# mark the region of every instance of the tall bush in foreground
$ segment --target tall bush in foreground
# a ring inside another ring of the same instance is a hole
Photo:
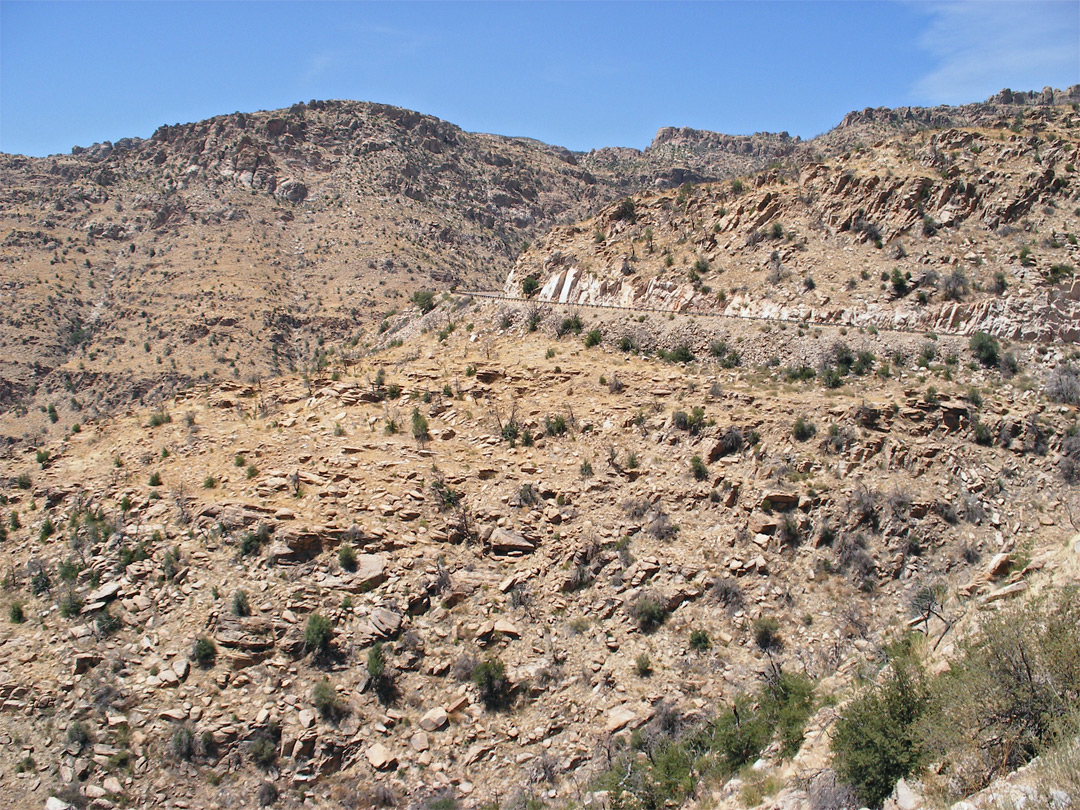
[[[928,692],[921,666],[909,655],[893,655],[888,671],[880,681],[866,690],[848,705],[836,725],[832,745],[834,754],[833,767],[842,780],[853,787],[860,801],[872,807],[878,806],[889,796],[898,780],[916,771],[923,763],[926,753],[919,731],[919,724],[928,706]]]

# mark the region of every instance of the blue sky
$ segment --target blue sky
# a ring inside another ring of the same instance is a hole
[[[224,113],[278,108],[309,99],[346,98],[389,103],[436,115],[469,130],[528,136],[581,151],[607,145],[645,147],[661,125],[685,126],[731,133],[784,130],[809,138],[834,126],[846,112],[864,107],[962,103],[983,99],[1004,87],[1021,90],[1080,83],[1080,1],[1063,2],[608,2],[604,3],[308,2],[60,2],[0,0],[0,151],[37,155],[69,151],[72,146],[130,136],[148,137],[158,125],[193,121]]]

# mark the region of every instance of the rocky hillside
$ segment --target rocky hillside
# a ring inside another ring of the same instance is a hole
[[[723,314],[730,317],[777,318],[809,324],[829,323],[969,334],[976,331],[1051,344],[1080,338],[1080,279],[1073,277],[1080,252],[1080,175],[1080,113],[1067,106],[1038,108],[1003,128],[977,127],[928,130],[886,139],[824,162],[767,170],[751,179],[636,195],[609,207],[588,222],[554,228],[519,259],[504,288],[508,295],[534,294],[543,301]]]
[[[321,374],[198,386],[155,409],[131,409],[15,455],[3,493],[0,788],[11,807],[395,806],[414,808],[636,806],[654,800],[724,807],[822,807],[820,791],[834,782],[828,747],[839,707],[905,626],[924,632],[941,666],[970,628],[1008,602],[1078,581],[1076,371],[1045,352],[1018,352],[1016,373],[1007,378],[968,338],[862,331],[828,324],[802,331],[736,321],[719,326],[693,316],[551,309],[450,296],[421,320],[405,313],[389,319],[386,350],[346,364],[337,350]],[[767,736],[718,762],[657,783],[643,751],[660,752],[739,705],[748,724],[766,710],[747,698],[775,681],[799,689]],[[838,381],[826,387],[800,361],[828,357]],[[723,349],[693,353],[697,337]]]
[[[522,248],[557,223],[576,222],[626,194],[751,174],[772,165],[798,166],[899,131],[949,125],[1022,126],[1037,139],[1047,112],[1080,92],[1015,94],[968,107],[854,113],[832,132],[806,143],[783,135],[730,136],[684,129],[663,128],[647,150],[605,149],[582,155],[531,140],[471,133],[429,116],[383,105],[333,101],[298,104],[286,110],[226,115],[191,124],[161,127],[150,139],[124,139],[42,159],[0,155],[0,289],[7,305],[0,326],[0,431],[7,442],[34,438],[51,425],[50,405],[64,427],[132,401],[152,401],[205,379],[251,381],[291,370],[313,369],[326,362],[322,343],[346,339],[350,355],[373,343],[386,313],[404,308],[414,290],[501,286]]]

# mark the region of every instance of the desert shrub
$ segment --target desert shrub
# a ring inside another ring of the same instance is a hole
[[[635,223],[637,218],[634,200],[630,197],[626,197],[617,205],[612,215],[612,219],[625,221],[631,224]]]
[[[736,427],[730,427],[724,432],[718,445],[719,455],[724,456],[738,452],[743,449],[745,443],[742,431]]]
[[[251,615],[251,610],[249,600],[245,591],[241,590],[237,590],[233,595],[232,600],[232,612],[239,617],[245,617]]]
[[[816,435],[817,429],[813,422],[800,416],[795,421],[792,431],[793,437],[798,441],[806,441]]]
[[[430,437],[429,427],[427,419],[420,413],[419,409],[414,407],[411,419],[412,427],[412,433],[415,439],[422,443],[427,441]]]
[[[659,349],[658,353],[662,360],[671,363],[687,363],[695,361],[695,357],[687,344],[681,344],[670,350]]]
[[[201,668],[207,669],[212,667],[216,660],[217,650],[213,640],[206,636],[202,636],[197,639],[193,646],[191,657]]]
[[[672,422],[674,427],[678,429],[687,431],[693,435],[697,435],[705,425],[705,413],[703,408],[699,407],[694,407],[689,415],[684,411],[675,411],[672,416]]]
[[[418,290],[412,294],[411,299],[412,303],[420,309],[422,314],[426,314],[435,308],[435,296],[432,291]]]
[[[701,629],[697,629],[692,631],[689,637],[689,645],[692,650],[699,651],[707,651],[711,646],[711,641],[707,632]]]
[[[798,545],[801,537],[801,533],[798,521],[792,515],[788,514],[783,516],[778,525],[777,530],[777,537],[781,545],[793,547]]]
[[[588,332],[584,341],[585,348],[590,348],[600,344],[602,341],[602,332],[598,329],[593,329]]]
[[[545,418],[545,431],[546,435],[551,437],[563,435],[567,432],[567,423],[565,418],[561,415],[549,416]]]
[[[161,410],[151,415],[149,422],[150,427],[155,428],[172,422],[172,417],[166,410]]]
[[[910,284],[908,276],[903,273],[899,268],[894,268],[891,275],[891,283],[895,293],[899,298],[904,296],[910,291]]]
[[[1076,708],[1080,703],[1080,604],[1075,587],[1059,591],[1053,599],[1018,606],[985,618],[980,629],[963,643],[959,657],[933,682],[929,708],[921,727],[930,754],[948,760],[950,774],[963,790],[972,792],[985,786],[995,773],[1015,770],[1052,745],[1059,737],[1076,735],[1078,719]]]
[[[267,807],[273,805],[279,799],[279,792],[275,785],[268,781],[263,781],[258,790],[256,798],[260,807]]]
[[[694,455],[691,460],[691,471],[695,480],[700,481],[706,480],[709,476],[708,468],[700,455]]]
[[[1063,479],[1070,484],[1080,481],[1080,436],[1068,436],[1062,441],[1061,448],[1062,457],[1059,463],[1059,469]]]
[[[534,276],[526,276],[522,281],[522,291],[525,297],[531,297],[540,287],[540,281]]]
[[[505,708],[510,704],[511,690],[510,684],[505,674],[505,666],[500,658],[489,658],[476,666],[471,677],[478,690],[482,702],[488,710],[493,711]]]
[[[122,626],[122,619],[107,608],[100,612],[95,622],[96,627],[99,634],[104,637],[109,636],[119,631]]]
[[[568,333],[572,333],[576,335],[580,334],[584,326],[583,322],[579,314],[575,313],[561,321],[556,330],[557,337],[561,337]]]
[[[722,764],[725,773],[734,773],[757,758],[769,741],[771,732],[767,719],[755,709],[752,697],[745,694],[739,694],[728,709],[721,714],[714,723],[711,730],[715,740],[716,749]]]
[[[743,606],[745,599],[741,586],[734,579],[716,579],[713,583],[711,589],[712,597],[721,605],[725,607],[730,611],[735,611]]]
[[[343,543],[339,548],[337,553],[338,561],[342,569],[351,572],[355,571],[357,567],[357,555],[352,545],[348,543]]]
[[[329,648],[333,634],[333,629],[330,620],[314,611],[310,616],[306,625],[304,635],[306,649],[317,654],[325,653]]]
[[[856,525],[866,525],[876,530],[879,524],[880,518],[877,494],[862,483],[858,483],[852,491],[848,504],[850,513],[856,518]]]
[[[837,570],[851,573],[859,583],[863,590],[871,590],[873,586],[873,577],[876,571],[876,567],[873,558],[867,550],[865,537],[859,533],[846,532],[834,542],[834,550]]]
[[[762,616],[755,620],[752,626],[752,632],[755,643],[761,650],[767,652],[780,650],[783,646],[783,641],[780,634],[779,621],[774,617],[766,617]]]
[[[195,737],[191,730],[186,726],[181,726],[174,733],[170,743],[170,751],[175,758],[181,761],[188,761],[194,756],[195,750]]]
[[[943,278],[941,287],[944,295],[948,300],[961,301],[967,294],[970,287],[970,283],[963,270],[959,268],[955,268],[949,275]]]
[[[644,652],[635,657],[635,671],[638,676],[644,678],[651,676],[653,672],[650,656]]]
[[[346,706],[338,697],[335,689],[328,678],[324,677],[317,682],[313,688],[311,697],[313,705],[325,719],[334,721],[340,718],[345,712]]]
[[[43,567],[39,567],[34,571],[30,581],[32,594],[38,596],[51,590],[52,582],[47,570]]]
[[[860,801],[869,806],[878,806],[892,791],[897,780],[916,772],[925,759],[925,749],[919,734],[919,723],[927,708],[929,699],[927,687],[921,668],[911,657],[894,653],[887,671],[881,681],[865,689],[844,708],[836,725],[832,742],[833,766],[842,781],[852,786]]]
[[[969,346],[976,359],[986,368],[997,366],[1000,360],[1000,345],[997,339],[985,332],[975,332],[970,341]]]
[[[531,484],[526,483],[521,485],[518,492],[518,497],[522,505],[531,506],[540,502],[540,495]]]
[[[1045,388],[1045,393],[1051,400],[1073,405],[1080,405],[1080,371],[1067,362],[1056,367],[1049,375]]]
[[[849,428],[833,423],[830,426],[826,437],[822,443],[822,449],[827,453],[831,453],[838,454],[847,450],[855,442],[855,436]]]
[[[74,721],[68,728],[66,735],[66,739],[69,745],[74,746],[80,750],[93,740],[89,729],[86,724],[80,721]]]
[[[277,761],[277,742],[271,732],[261,731],[255,735],[249,745],[249,753],[253,762],[264,770],[269,770]]]
[[[9,622],[13,624],[21,624],[25,622],[25,613],[23,604],[18,601],[13,601],[9,607]]]
[[[652,594],[643,594],[631,605],[630,612],[632,618],[642,632],[649,633],[663,624],[667,617],[667,610],[658,597]]]
[[[975,442],[982,446],[988,446],[992,444],[993,437],[991,429],[982,421],[976,420],[973,424],[973,433]]]

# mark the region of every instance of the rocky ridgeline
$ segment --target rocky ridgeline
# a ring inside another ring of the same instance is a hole
[[[534,279],[540,301],[855,326],[970,334],[982,330],[1005,338],[1050,343],[1075,342],[1080,333],[1079,286],[1073,277],[1078,255],[1077,174],[1080,150],[1071,129],[1078,121],[1074,109],[1039,108],[1056,129],[1043,135],[951,129],[898,138],[836,160],[808,165],[796,174],[775,169],[758,175],[749,189],[728,184],[637,197],[609,208],[588,224],[555,228],[519,259],[504,287],[506,294],[521,296],[525,278]]]
[[[757,684],[770,662],[813,676],[821,697],[793,759],[770,743],[755,768],[783,785],[772,806],[808,807],[806,784],[828,770],[828,730],[837,713],[826,695],[843,695],[899,622],[926,628],[947,658],[967,623],[1030,590],[1075,579],[1077,564],[1069,517],[1076,495],[1058,473],[1075,411],[987,370],[896,362],[890,377],[855,377],[827,399],[812,381],[785,387],[752,368],[670,364],[556,337],[560,316],[542,317],[530,332],[527,308],[449,299],[406,328],[404,315],[390,327],[403,345],[319,376],[195,387],[159,411],[122,414],[13,459],[4,493],[7,538],[0,547],[4,609],[21,613],[0,632],[0,788],[13,806],[190,807],[258,801],[330,807],[390,802],[417,808],[448,797],[469,808],[493,801],[604,804],[592,781],[634,733],[653,734],[670,722],[697,723]],[[938,583],[947,589],[947,623],[909,613],[916,591]],[[785,335],[747,332],[731,344],[778,354],[791,342]],[[709,791],[721,807],[740,803],[746,774]],[[763,653],[755,627],[773,618],[784,645]],[[882,357],[909,348],[877,334]],[[977,424],[1001,439],[986,447],[974,441]],[[436,332],[462,316],[473,326]],[[1045,374],[1034,354],[1025,373]],[[813,427],[793,432],[795,414]]]

